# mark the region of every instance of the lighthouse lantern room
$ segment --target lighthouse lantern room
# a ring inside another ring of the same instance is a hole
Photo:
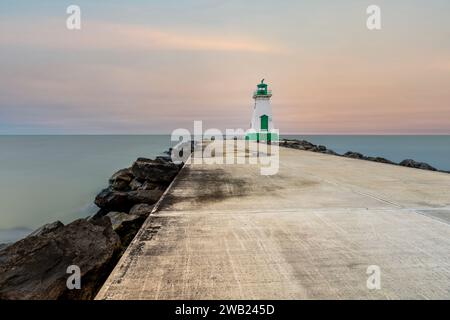
[[[255,101],[253,110],[253,114],[251,122],[251,129],[248,130],[246,136],[246,140],[263,141],[273,141],[278,140],[278,134],[274,132],[274,126],[272,116],[272,111],[270,103],[270,99],[272,96],[271,90],[268,90],[268,85],[264,83],[264,79],[257,85],[257,90],[253,93],[253,98]]]

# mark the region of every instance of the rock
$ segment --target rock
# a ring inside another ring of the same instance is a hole
[[[163,152],[163,154],[170,156],[171,156],[173,148],[169,148],[169,149]]]
[[[133,191],[140,189],[143,184],[143,182],[138,180],[138,178],[137,180],[136,178],[132,180],[129,186]]]
[[[132,167],[132,171],[136,178],[143,180],[160,184],[168,185],[175,177],[179,170],[179,166],[171,162],[164,161],[160,159],[159,160],[155,160],[143,158],[138,158],[135,162]]]
[[[146,181],[147,182],[144,182],[138,190],[165,190],[166,188],[166,186]]]
[[[127,212],[134,205],[129,200],[128,193],[120,191],[115,191],[110,188],[107,188],[97,195],[95,199],[95,204],[100,208],[109,211],[122,211]]]
[[[104,210],[102,213],[106,211],[109,212],[113,211],[124,212],[128,212],[134,205],[142,203],[153,204],[157,202],[163,193],[163,190],[158,189],[152,190],[141,190],[125,192],[119,191],[115,191],[110,188],[107,188],[97,195],[95,200],[95,204],[99,207]]]
[[[143,182],[138,180],[139,179],[135,179],[130,183],[130,187],[132,191],[145,190],[151,190],[158,189],[165,190],[166,186],[165,184],[163,185],[157,183],[146,181]]]
[[[0,256],[0,299],[37,299],[41,300],[70,299],[92,299],[112,268],[114,260],[120,249],[120,238],[112,229],[110,220],[105,217],[93,223],[83,219],[77,220],[63,227],[59,227],[48,233],[25,238],[5,248]],[[81,273],[81,290],[69,290],[66,285],[68,277],[67,268],[72,265],[79,266]]]
[[[433,171],[437,171],[437,169],[426,163],[422,162],[417,162],[411,159],[406,159],[401,162],[400,163],[399,165],[407,167],[420,169]]]
[[[139,230],[145,220],[145,216],[132,215],[124,213],[118,212],[110,212],[107,216],[111,221],[114,230],[119,236],[121,240],[122,247],[122,251],[125,251],[127,247],[136,234]]]
[[[112,189],[118,191],[124,191],[129,190],[129,186],[131,182],[134,178],[134,176],[130,168],[126,168],[128,169],[122,169],[118,171],[110,178],[109,182],[111,186]]]
[[[355,159],[365,159],[365,156],[360,153],[356,152],[349,151],[347,152],[342,156]]]
[[[131,215],[142,216],[147,217],[152,211],[154,206],[153,205],[143,204],[137,204],[130,209],[130,213]]]
[[[323,153],[331,155],[340,155],[334,151],[330,149],[328,149],[323,152]]]
[[[163,191],[158,189],[154,190],[141,190],[129,192],[128,195],[129,202],[133,204],[132,205],[129,209],[133,206],[133,205],[142,203],[149,204],[153,204],[157,202],[163,193]]]
[[[300,150],[314,151],[316,152],[320,150],[321,149],[317,146],[305,140],[292,140],[284,139],[281,144],[281,145],[285,147],[292,148]]]
[[[63,223],[59,221],[55,221],[55,222],[47,224],[46,224],[32,232],[28,237],[35,236],[45,235],[46,234],[54,231],[57,229],[64,227],[64,225]]]
[[[310,150],[319,148],[317,146],[307,141],[303,140],[302,141],[301,139],[300,144],[305,150]]]
[[[110,212],[110,211],[103,209],[101,209],[94,214],[86,219],[88,221],[92,221],[97,220],[101,218],[106,215],[106,214]]]
[[[327,149],[325,146],[321,145],[320,144],[317,148],[319,152],[325,152]]]
[[[380,157],[368,157],[367,160],[376,162],[380,163],[393,164],[397,164],[387,159]]]
[[[140,217],[136,216],[138,215],[133,215],[121,212],[111,212],[106,215],[110,220],[112,225],[113,230],[115,231],[125,222],[135,220]]]
[[[166,162],[172,162],[172,160],[171,156],[167,155],[163,155],[165,156],[157,156],[155,160]]]
[[[286,141],[285,144],[286,147],[294,148],[298,148],[300,145],[299,141]]]

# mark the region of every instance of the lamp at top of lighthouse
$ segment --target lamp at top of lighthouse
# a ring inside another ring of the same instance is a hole
[[[253,97],[255,99],[258,97],[265,98],[269,98],[273,95],[272,94],[271,90],[268,90],[268,85],[264,83],[264,80],[266,79],[262,79],[261,82],[262,83],[257,84],[257,90],[254,92]]]

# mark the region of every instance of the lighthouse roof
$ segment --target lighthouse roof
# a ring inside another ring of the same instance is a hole
[[[253,96],[254,98],[259,97],[269,97],[270,99],[271,95],[272,95],[270,90],[268,90],[268,85],[264,83],[265,78],[264,80],[263,78],[259,84],[257,84],[257,90],[255,91]]]
[[[264,80],[266,79],[262,79],[261,82],[262,83],[257,84],[257,87],[260,88],[267,88],[268,86],[268,85],[264,83]]]

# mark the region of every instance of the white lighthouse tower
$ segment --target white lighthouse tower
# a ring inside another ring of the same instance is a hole
[[[263,141],[273,141],[278,140],[278,134],[274,132],[274,127],[272,115],[272,109],[270,103],[270,99],[272,96],[271,90],[268,90],[268,85],[264,83],[264,79],[262,79],[260,84],[257,85],[257,90],[253,93],[253,98],[255,101],[251,123],[251,129],[248,130],[246,136],[246,140]]]

